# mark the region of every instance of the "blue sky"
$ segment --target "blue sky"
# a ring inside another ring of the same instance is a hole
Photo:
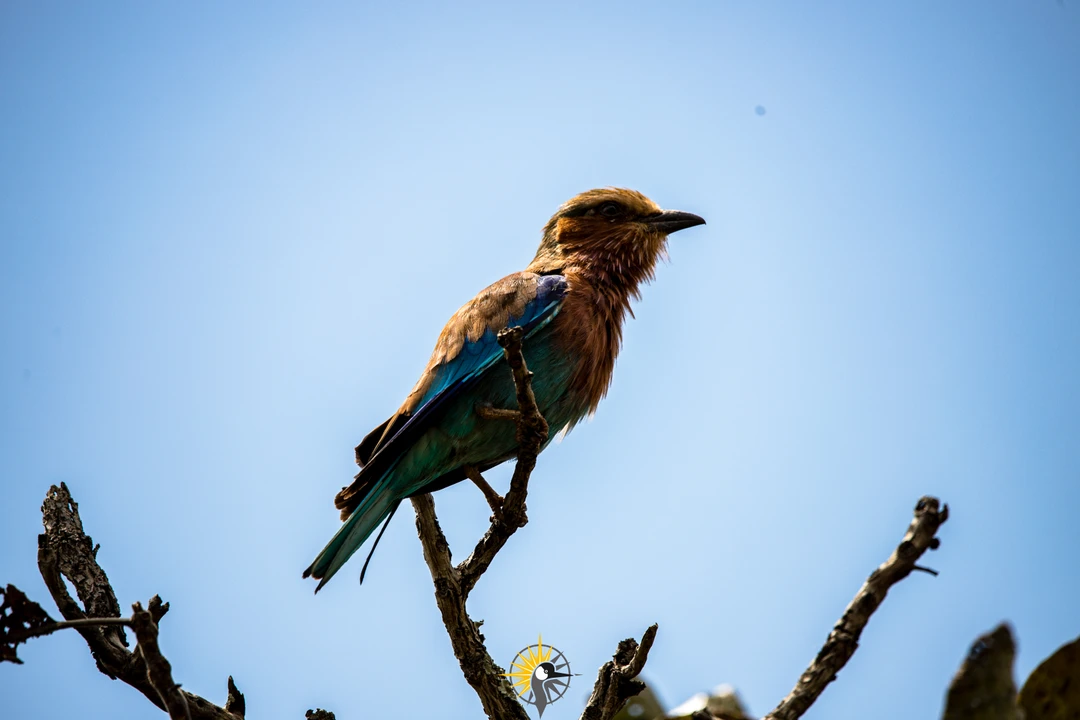
[[[920,494],[938,494],[954,511],[930,564],[942,574],[906,579],[873,618],[855,658],[806,717],[933,718],[970,641],[1005,618],[1017,629],[1019,677],[1080,630],[1080,522],[1080,10],[1071,2],[749,2],[565,4],[320,4],[4,3],[0,13],[0,455],[3,459],[0,578],[46,600],[35,562],[40,503],[50,483],[68,482],[124,607],[158,593],[173,604],[160,638],[183,687],[223,703],[227,675],[235,676],[253,717],[296,718],[317,705],[347,717],[403,717],[420,703],[449,717],[480,717],[442,628],[409,512],[392,523],[361,589],[355,561],[316,598],[299,574],[338,526],[331,497],[353,474],[352,446],[402,402],[448,316],[482,287],[529,262],[544,222],[564,199],[594,186],[639,188],[663,206],[697,212],[710,224],[672,237],[669,262],[634,310],[611,392],[596,416],[542,456],[530,487],[530,523],[502,553],[471,599],[494,656],[505,665],[541,632],[583,675],[545,718],[577,717],[598,667],[621,640],[658,621],[661,629],[645,675],[668,707],[724,681],[738,687],[754,714],[764,714],[788,691],[866,575],[892,551]],[[26,666],[0,668],[0,704],[10,717],[161,717],[139,694],[98,674],[80,638],[73,633],[36,641],[22,651]],[[452,547],[461,558],[484,529],[488,509],[474,487],[456,486],[435,496]],[[489,477],[505,488],[508,468]]]

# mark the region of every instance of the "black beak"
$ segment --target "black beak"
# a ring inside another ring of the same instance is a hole
[[[697,215],[686,212],[669,210],[644,219],[644,222],[657,231],[667,234],[695,226],[706,224],[705,220]]]
[[[569,677],[572,675],[569,673],[551,672],[548,676],[549,678],[560,677]]]

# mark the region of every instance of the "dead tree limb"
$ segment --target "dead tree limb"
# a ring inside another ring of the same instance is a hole
[[[192,720],[186,696],[172,677],[171,665],[161,652],[158,642],[158,628],[151,612],[143,609],[141,603],[136,602],[133,606],[132,625],[138,642],[137,651],[142,657],[146,665],[146,676],[150,683],[158,693],[162,705],[166,708],[171,720]]]
[[[0,590],[0,660],[21,664],[16,652],[17,646],[32,638],[45,636],[64,629],[108,625],[131,626],[131,620],[127,618],[87,618],[58,622],[52,619],[39,604],[30,600],[15,585],[10,584]]]
[[[657,632],[658,624],[653,624],[645,632],[640,643],[631,638],[620,642],[612,661],[607,662],[600,668],[593,691],[579,720],[607,720],[619,712],[628,699],[640,693],[645,687],[644,683],[635,679],[643,668]]]
[[[468,616],[466,602],[470,592],[512,535],[528,522],[526,505],[528,482],[540,451],[548,437],[549,428],[538,407],[531,385],[532,373],[528,370],[522,351],[523,331],[519,326],[500,331],[498,339],[512,373],[516,392],[517,410],[478,407],[478,414],[492,421],[511,421],[516,423],[517,461],[508,492],[497,513],[494,507],[491,524],[468,558],[456,566],[452,563],[450,550],[439,525],[431,495],[425,494],[411,499],[417,516],[417,528],[434,585],[436,600],[454,652],[467,681],[477,694],[488,718],[527,720],[527,715],[503,670],[487,652],[479,624]],[[641,672],[657,630],[655,623],[645,632],[640,645],[633,639],[622,640],[614,658],[602,667],[582,720],[610,720],[630,697],[639,693],[645,685],[633,679]],[[482,490],[487,484],[478,471],[471,469],[469,476]],[[484,494],[490,503],[497,494],[492,490]]]
[[[527,715],[508,681],[502,674],[504,670],[496,664],[486,649],[479,623],[470,619],[465,606],[467,592],[461,583],[461,573],[453,565],[449,548],[434,511],[434,504],[430,493],[412,498],[417,517],[417,529],[421,539],[425,558],[432,576],[436,600],[454,652],[466,680],[477,694],[487,717],[511,720],[527,720]]]
[[[924,495],[916,505],[913,518],[902,540],[888,559],[869,576],[830,633],[823,647],[799,680],[795,687],[764,720],[795,720],[802,716],[851,658],[858,646],[858,641],[873,612],[879,607],[891,587],[916,570],[933,572],[916,564],[927,550],[938,549],[940,542],[935,534],[948,517],[948,507],[935,498]]]
[[[457,567],[465,599],[482,574],[487,570],[495,556],[514,533],[528,522],[526,503],[529,479],[535,466],[538,454],[548,436],[549,428],[538,408],[531,384],[532,373],[527,368],[522,351],[523,331],[519,326],[500,331],[498,339],[511,370],[515,386],[518,408],[503,419],[515,422],[518,447],[517,459],[509,490],[502,504],[501,513],[496,513],[491,524],[468,558]]]
[[[87,643],[100,671],[113,679],[119,679],[137,690],[174,719],[193,720],[243,720],[243,698],[230,679],[228,710],[182,689],[172,680],[171,669],[158,644],[158,624],[168,610],[168,605],[155,595],[145,609],[138,603],[134,604],[132,618],[121,618],[117,599],[106,574],[96,560],[98,549],[84,531],[78,508],[65,484],[50,487],[42,508],[45,533],[39,536],[38,565],[45,583],[65,621],[48,626],[50,632],[73,626]],[[137,641],[136,651],[129,651],[124,626],[133,628]],[[79,598],[78,602],[70,596],[63,578],[72,584]]]

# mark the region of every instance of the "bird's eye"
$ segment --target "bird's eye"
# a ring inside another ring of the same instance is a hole
[[[599,212],[604,216],[610,218],[616,217],[621,213],[622,209],[618,203],[612,202],[606,202],[599,207]]]

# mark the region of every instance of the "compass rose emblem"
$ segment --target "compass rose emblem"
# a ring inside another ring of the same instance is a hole
[[[529,645],[518,652],[510,666],[512,671],[503,675],[513,679],[513,687],[523,702],[535,706],[540,718],[547,706],[561,699],[569,688],[571,674],[569,662],[562,652],[550,645],[544,645],[540,635],[536,644]]]

